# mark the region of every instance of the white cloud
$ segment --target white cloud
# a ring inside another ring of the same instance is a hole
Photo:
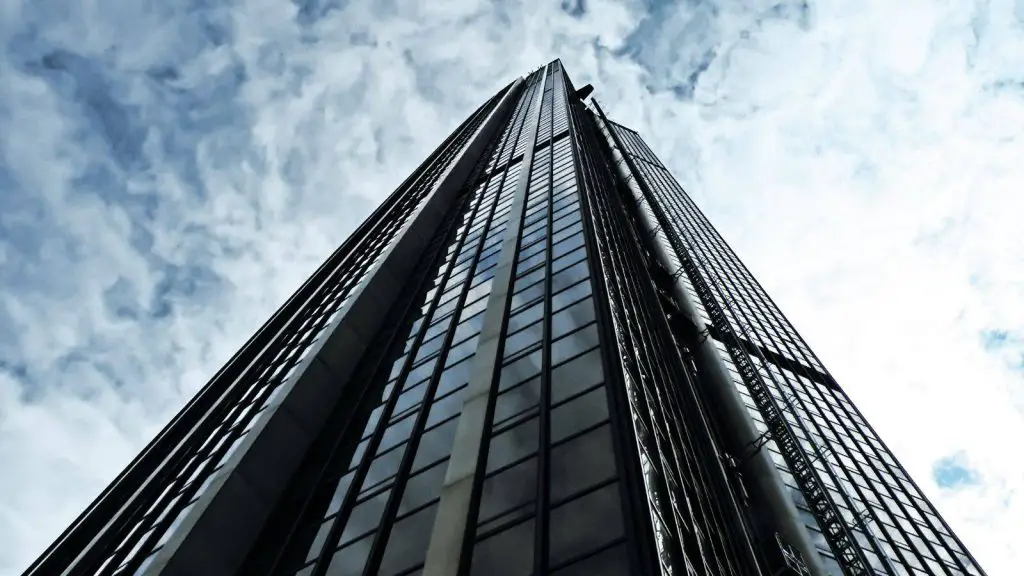
[[[575,19],[548,1],[512,6],[453,2],[304,2],[253,0],[183,12],[136,3],[9,2],[0,7],[3,71],[0,82],[0,459],[0,510],[0,573],[20,569],[55,536],[326,255],[459,121],[504,82],[559,56],[578,86],[591,81],[608,114],[640,131],[719,227],[992,574],[1006,573],[1022,560],[1012,535],[1024,533],[1024,503],[1013,493],[1024,485],[1024,468],[1006,441],[1024,433],[1020,339],[998,352],[982,348],[984,329],[1024,334],[1022,239],[1017,230],[1024,116],[1022,9],[1011,2],[945,3],[819,2],[804,10],[799,3],[657,3],[585,2],[586,13]],[[959,453],[982,481],[976,486],[940,491],[931,475],[934,462]]]

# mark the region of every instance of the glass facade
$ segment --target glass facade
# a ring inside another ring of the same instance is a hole
[[[749,362],[753,378],[766,386],[789,431],[811,463],[870,571],[877,574],[982,574],[981,569],[772,300],[637,133],[610,121],[616,143],[625,151],[629,165],[668,232],[665,236],[680,271],[678,279],[709,330],[713,343],[760,434],[767,434],[765,445],[830,574],[844,573],[801,484],[770,431],[764,415],[738,363]]]
[[[585,105],[557,60],[512,83],[473,113],[310,279],[34,565],[29,574],[271,574],[311,576],[430,575],[810,574],[983,574],[979,567],[775,305],[638,135]],[[714,384],[733,388],[773,464],[771,468],[819,562],[809,562],[786,543],[764,502],[748,494],[760,479],[739,474],[727,431],[732,424],[706,392]],[[722,364],[726,382],[713,381],[694,352],[707,341]],[[685,306],[694,309],[695,332],[680,329]]]

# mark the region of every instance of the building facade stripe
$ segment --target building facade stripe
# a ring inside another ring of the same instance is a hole
[[[535,109],[531,111],[526,128],[527,134],[519,180],[513,198],[499,260],[488,299],[469,386],[457,425],[451,459],[447,469],[423,571],[424,576],[456,576],[464,557],[464,541],[470,521],[471,504],[483,446],[484,428],[489,407],[493,411],[492,386],[497,370],[501,332],[504,326],[515,258],[537,132],[546,78],[545,72],[539,72],[536,89]]]

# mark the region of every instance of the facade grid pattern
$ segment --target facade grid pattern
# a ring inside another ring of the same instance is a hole
[[[704,283],[712,287],[717,305],[724,310],[734,332],[753,353],[748,356],[781,406],[787,423],[806,452],[822,455],[813,462],[875,574],[982,574],[980,568],[832,378],[785,317],[637,133],[613,122],[613,129],[636,168],[637,175],[652,192],[655,201],[669,214],[680,235],[688,239],[689,256],[699,262]],[[766,444],[823,558],[834,574],[842,573],[818,523],[774,440]],[[761,433],[769,430],[728,351],[727,335],[715,333],[715,344]],[[702,301],[691,279],[684,274],[680,278],[705,322],[709,323],[708,302]]]

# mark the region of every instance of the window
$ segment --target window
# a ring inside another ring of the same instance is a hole
[[[537,457],[532,457],[485,479],[482,490],[478,521],[479,525],[478,532],[485,532],[491,526],[503,524],[519,516],[533,513],[533,504],[536,494],[537,470]]]
[[[587,327],[567,335],[553,342],[551,348],[551,360],[552,364],[557,364],[580,353],[590,350],[598,345],[598,337],[596,324],[592,324]]]
[[[464,402],[465,392],[468,386],[464,385],[456,391],[434,401],[430,409],[429,416],[426,424],[428,427],[443,421],[460,413]]]
[[[533,572],[534,528],[534,519],[532,518],[482,540],[474,546],[470,575],[474,576],[527,576]]]
[[[472,369],[472,360],[466,360],[455,363],[449,363],[449,365],[441,374],[436,396],[440,396],[448,393],[460,386],[468,383]]]
[[[536,453],[538,445],[538,428],[539,420],[534,417],[524,422],[500,433],[491,438],[486,469],[488,473],[531,454]]]
[[[507,333],[511,333],[519,330],[527,326],[540,319],[543,314],[543,301],[521,310],[510,316],[508,322]]]
[[[605,421],[608,417],[608,411],[606,391],[602,385],[587,393],[553,409],[551,415],[551,442],[557,442],[590,426]]]
[[[361,575],[373,542],[374,534],[371,534],[342,548],[335,553],[331,560],[328,572],[331,576],[357,576]]]
[[[413,412],[395,423],[390,425],[385,431],[379,447],[377,453],[380,454],[408,439],[413,429],[416,418],[413,416],[418,412]],[[421,386],[421,395],[425,386]]]
[[[566,567],[553,572],[553,576],[619,576],[631,573],[625,544],[620,544],[573,563]]]
[[[582,247],[567,254],[561,258],[553,259],[552,266],[552,271],[556,273],[570,266],[583,260],[586,255],[585,249]]]
[[[371,530],[375,530],[379,524],[388,498],[391,490],[387,490],[355,506],[345,526],[341,539],[341,543],[346,543],[359,536]]]
[[[594,549],[623,535],[623,526],[618,484],[614,483],[571,501],[552,510],[550,518],[551,538],[549,552],[549,561],[553,564]]]
[[[501,371],[499,383],[499,388],[503,390],[527,379],[535,376],[540,373],[541,358],[539,351],[535,351],[521,358],[514,360],[503,367]]]
[[[553,503],[613,477],[616,473],[616,468],[610,424],[602,426],[554,447],[551,452],[550,487],[551,491],[550,496]]]
[[[392,479],[397,472],[406,449],[407,444],[403,444],[396,448],[379,456],[372,462],[362,485],[361,493],[365,494],[385,484]]]
[[[458,420],[456,417],[438,426],[425,432],[421,438],[412,469],[415,471],[440,459],[450,455]]]
[[[327,516],[334,514],[339,511],[343,500],[348,491],[350,485],[354,475],[354,472],[349,472],[339,480],[329,505],[324,515]]]
[[[435,504],[397,521],[392,528],[391,532],[380,567],[379,574],[388,575],[407,569],[424,561],[437,509],[437,504]]]
[[[551,291],[556,293],[551,298],[551,311],[558,311],[569,304],[579,300],[585,296],[589,296],[593,291],[589,280],[585,280],[574,284],[559,292],[555,290],[554,282],[555,278],[552,281]]]
[[[453,346],[449,351],[446,360],[446,365],[451,365],[475,354],[477,348],[479,336],[475,335]]]
[[[405,488],[398,512],[399,516],[405,514],[439,497],[444,478],[449,460],[444,460],[410,477]]]
[[[572,305],[565,309],[555,313],[552,318],[551,338],[556,339],[576,329],[586,325],[595,320],[595,312],[593,302],[591,298],[586,298],[584,300]]]
[[[540,397],[540,378],[534,378],[525,383],[516,386],[503,392],[497,397],[494,411],[493,422],[498,425],[511,418],[522,414],[528,410],[538,406]]]
[[[309,561],[318,556],[323,546],[329,532],[334,523],[335,519],[332,517],[321,524],[311,544],[305,560]]]
[[[556,403],[603,381],[603,372],[600,351],[596,349],[553,368],[551,376],[551,402]]]
[[[541,343],[543,323],[539,321],[507,337],[504,344],[504,357],[508,358],[536,344]]]

